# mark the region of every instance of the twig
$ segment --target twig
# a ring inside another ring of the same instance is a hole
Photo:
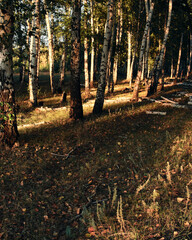
[[[64,155],[53,153],[50,154],[56,156],[61,157],[65,157],[64,161],[65,160],[66,160],[70,157],[71,153],[72,153],[78,148],[76,147],[72,149],[69,153]]]

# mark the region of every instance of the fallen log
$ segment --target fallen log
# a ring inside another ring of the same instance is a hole
[[[171,103],[174,104],[178,104],[178,103],[169,99],[162,96],[160,97],[165,100],[166,100],[166,101]]]
[[[152,111],[146,111],[146,114],[153,115],[166,115],[167,113],[166,112]]]

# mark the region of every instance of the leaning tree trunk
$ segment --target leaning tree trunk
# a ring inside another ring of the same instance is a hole
[[[15,104],[14,96],[13,79],[12,49],[13,25],[13,16],[11,8],[6,2],[5,5],[0,7],[0,65],[0,146],[4,147],[8,145],[8,146],[12,147],[17,140],[18,136],[16,117]]]
[[[143,36],[141,46],[139,60],[138,70],[136,80],[134,85],[133,96],[132,98],[137,101],[138,101],[138,96],[140,80],[141,80],[142,69],[142,65],[143,57],[145,50],[146,41],[148,33],[148,30],[150,26],[153,13],[154,7],[154,3],[152,3],[151,6],[149,13],[148,20],[147,20]]]
[[[114,0],[109,0],[108,2],[107,19],[105,29],[104,40],[102,56],[101,60],[101,64],[100,69],[98,86],[97,91],[96,98],[93,110],[94,115],[95,114],[100,114],[102,111],[104,102],[104,98],[106,83],[106,70],[107,66],[108,52],[111,35],[112,30],[113,16],[113,10]]]
[[[72,34],[71,61],[71,76],[70,93],[71,97],[70,108],[70,118],[75,119],[73,120],[82,119],[83,117],[83,112],[81,96],[80,85],[80,30],[81,4],[81,0],[73,0],[72,3],[73,12],[72,13]]]
[[[93,0],[91,0],[90,3],[91,20],[91,60],[90,75],[90,88],[93,88],[94,84],[94,57],[95,53],[94,48],[94,23],[93,8]]]
[[[192,55],[192,35],[190,32],[190,48],[189,46],[190,51],[189,62],[187,69],[187,74],[186,76],[188,79],[191,71],[191,67]]]
[[[171,22],[172,8],[172,0],[169,0],[169,5],[168,16],[167,25],[165,31],[165,33],[163,41],[159,55],[156,59],[156,66],[154,66],[153,73],[153,78],[151,84],[148,89],[148,93],[147,94],[148,96],[156,92],[157,90],[158,83],[159,79],[160,72],[162,68],[163,62],[163,60],[166,44],[169,34],[169,31]]]
[[[85,33],[84,40],[84,68],[85,84],[85,99],[89,98],[90,94],[89,80],[89,76],[88,61],[88,43],[87,34],[88,36],[87,31],[88,31],[87,22],[88,21],[87,14],[87,0],[84,0],[84,29]]]
[[[35,107],[36,105],[37,107],[37,82],[36,78],[37,70],[37,60],[36,43],[35,37],[36,35],[36,19],[35,14],[36,16],[36,12],[34,9],[32,20],[32,27],[30,43],[30,52],[29,71],[29,100],[31,105]],[[35,4],[37,3],[36,0],[33,0],[32,3]]]
[[[54,79],[54,54],[53,39],[53,35],[51,30],[51,26],[49,18],[49,12],[48,12],[46,0],[42,0],[44,1],[44,8],[46,13],[45,16],[47,29],[48,37],[48,42],[49,58],[49,70],[50,80],[51,92],[54,94],[56,91],[56,85]]]
[[[179,74],[180,66],[181,56],[182,50],[183,38],[183,34],[182,32],[181,37],[180,44],[178,58],[177,66],[176,71],[174,82],[175,85],[177,83],[177,79]]]

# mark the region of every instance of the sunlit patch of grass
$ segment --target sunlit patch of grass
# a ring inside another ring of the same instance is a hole
[[[192,141],[191,136],[192,132],[192,128],[188,128],[187,133],[184,133],[173,145],[174,151],[171,151],[168,157],[171,164],[168,174],[165,166],[160,168],[157,166],[154,168],[152,177],[147,179],[144,184],[140,183],[143,179],[138,179],[137,183],[141,191],[138,193],[137,189],[134,194],[130,193],[131,201],[124,193],[122,198],[117,196],[116,197],[115,205],[112,205],[117,207],[116,216],[114,215],[112,221],[111,217],[111,213],[110,203],[107,205],[98,204],[103,208],[102,212],[105,212],[105,215],[101,214],[100,215],[96,214],[92,225],[87,225],[87,239],[92,236],[93,239],[157,239],[155,238],[162,239],[184,239],[192,235],[192,219],[191,215],[192,209],[192,205],[190,200],[191,192],[189,188],[192,183],[191,177],[192,167],[191,163],[192,157]],[[168,175],[172,175],[172,182],[169,181]],[[93,213],[89,212],[89,217],[93,216]],[[180,157],[178,162],[178,153]],[[164,158],[167,156],[162,156],[160,157]]]

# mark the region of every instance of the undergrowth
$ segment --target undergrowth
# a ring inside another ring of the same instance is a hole
[[[0,152],[0,239],[7,240],[13,239],[50,240],[120,239],[191,239],[192,210],[191,203],[192,179],[192,156],[192,117],[190,109],[176,109],[145,101],[138,103],[133,103],[129,101],[130,94],[122,101],[112,101],[121,95],[108,96],[103,114],[98,117],[91,114],[93,107],[94,99],[84,103],[84,109],[85,117],[84,121],[73,122],[68,119],[68,106],[59,106],[60,95],[51,98],[42,95],[43,108],[32,109],[23,101],[23,97],[17,101],[21,105],[18,117],[20,140],[20,146],[15,145],[12,150],[6,149]],[[145,114],[148,110],[166,112],[165,116]],[[40,126],[34,124],[44,121]],[[119,94],[125,87],[121,86]],[[30,125],[24,128],[25,123]]]
[[[191,194],[192,178],[191,180],[192,166],[191,162],[192,158],[192,131],[190,130],[181,137],[177,137],[173,143],[171,150],[167,158],[168,161],[159,169],[155,168],[144,182],[137,186],[135,193],[131,195],[131,202],[127,204],[128,198],[125,193],[124,196],[117,196],[117,190],[115,187],[111,196],[111,189],[109,189],[109,196],[108,205],[105,202],[99,203],[98,202],[94,212],[86,210],[86,215],[83,214],[83,218],[82,221],[88,226],[86,236],[85,234],[86,239],[163,239],[192,239],[192,213]]]

